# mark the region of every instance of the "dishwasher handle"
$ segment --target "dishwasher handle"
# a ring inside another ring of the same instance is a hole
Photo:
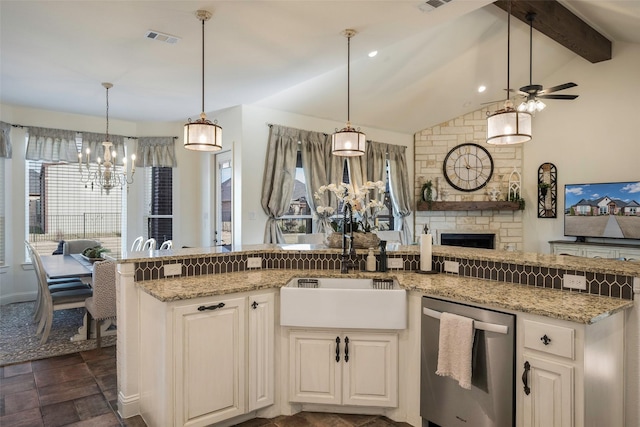
[[[475,320],[474,319],[473,324],[475,329],[476,329],[503,334],[508,334],[509,329],[507,325],[502,325],[490,323],[483,322]],[[436,319],[440,319],[442,313],[438,311],[423,307],[423,314]]]

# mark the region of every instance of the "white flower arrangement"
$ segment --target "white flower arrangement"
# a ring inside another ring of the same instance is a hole
[[[353,214],[359,217],[361,224],[362,220],[367,221],[370,208],[374,219],[377,211],[384,206],[383,202],[370,198],[369,194],[371,190],[385,191],[385,184],[381,181],[372,182],[368,181],[363,185],[354,190],[353,185],[344,183],[323,185],[314,194],[315,199],[320,200],[323,194],[327,191],[334,193],[337,198],[343,202],[345,208],[350,209]],[[325,214],[332,215],[336,210],[329,206],[316,206],[317,214]],[[363,227],[367,232],[371,229],[370,224],[364,223]]]

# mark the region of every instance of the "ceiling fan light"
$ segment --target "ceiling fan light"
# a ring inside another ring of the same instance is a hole
[[[521,102],[517,108],[517,111],[520,112],[526,112],[527,110],[527,103],[528,102],[524,101],[522,103]]]
[[[348,157],[360,156],[365,154],[366,140],[365,134],[353,128],[348,123],[346,127],[332,134],[332,152],[334,155]]]
[[[546,109],[546,104],[543,102],[539,100],[537,100],[536,103],[536,107],[537,111],[542,111],[545,107]]]
[[[532,115],[526,112],[520,112],[511,108],[498,111],[487,118],[487,143],[495,145],[505,145],[522,143],[530,140],[532,135],[531,128],[531,123]]]

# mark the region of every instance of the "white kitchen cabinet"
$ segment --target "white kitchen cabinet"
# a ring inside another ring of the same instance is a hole
[[[318,330],[291,330],[289,336],[289,385],[291,402],[362,406],[393,407],[398,406],[398,333],[373,333],[353,331]]]
[[[623,313],[618,313],[588,325],[522,313],[517,315],[517,382],[516,387],[517,425],[523,427],[597,427],[605,425],[624,425],[623,361],[624,349],[623,333],[624,322]]]
[[[245,410],[244,388],[245,384],[245,336],[246,332],[245,313],[247,302],[246,297],[211,301],[177,307],[174,312],[175,358],[175,426],[204,426],[243,414]]]
[[[554,241],[550,242],[552,254],[561,255],[565,254],[593,258],[627,259],[630,260],[640,260],[640,247],[635,245],[596,244],[588,242],[575,242]]]
[[[164,303],[145,293],[140,294],[141,361],[140,374],[140,412],[149,426],[208,426],[273,404],[275,391],[274,374],[275,370],[274,357],[275,336],[274,291],[247,294],[234,294]]]
[[[275,384],[274,359],[275,333],[275,302],[274,293],[268,293],[248,297],[249,308],[248,313],[249,322],[248,327],[248,401],[249,411],[253,411],[270,405],[274,403]]]

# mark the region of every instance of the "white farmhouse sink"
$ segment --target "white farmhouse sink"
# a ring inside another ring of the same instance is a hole
[[[396,281],[374,282],[374,279],[334,278],[319,278],[315,279],[294,279],[281,289],[280,298],[280,326],[374,329],[405,329],[407,322],[407,300],[406,291],[400,288]],[[317,282],[305,283],[310,280]]]

